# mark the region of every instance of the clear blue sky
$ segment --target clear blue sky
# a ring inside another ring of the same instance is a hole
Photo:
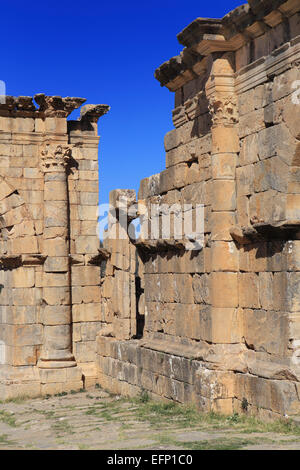
[[[242,0],[215,0],[204,2],[197,0],[152,0],[148,2],[139,1],[99,0],[63,0],[41,1],[7,0],[1,2],[1,55],[0,80],[5,80],[8,95],[33,95],[39,92],[55,95],[86,97],[88,103],[103,103],[111,105],[111,112],[99,120],[100,146],[100,201],[106,203],[110,189],[121,188],[138,189],[140,179],[163,170],[165,166],[165,156],[163,141],[164,134],[172,129],[171,113],[175,96],[154,79],[154,70],[162,63],[180,52],[182,48],[175,35],[197,17],[210,17],[219,18],[243,2]]]

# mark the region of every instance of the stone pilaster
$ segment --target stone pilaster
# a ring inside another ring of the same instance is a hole
[[[211,233],[212,271],[211,295],[212,303],[212,341],[216,343],[234,343],[239,341],[239,328],[236,320],[238,309],[238,280],[239,260],[237,247],[230,234],[230,227],[235,224],[236,216],[236,190],[235,175],[237,155],[239,148],[239,140],[237,130],[237,119],[236,98],[234,88],[234,71],[231,64],[231,55],[227,54],[221,58],[213,59],[210,77],[206,85],[206,90],[212,121],[212,229]]]
[[[66,170],[71,156],[71,148],[67,146],[47,144],[42,151],[41,160],[41,166],[44,173],[44,215],[43,254],[47,256],[43,274],[43,308],[44,342],[39,363],[40,368],[74,367],[76,363],[72,354],[70,273],[69,260],[70,247],[69,234],[69,213],[67,178]]]

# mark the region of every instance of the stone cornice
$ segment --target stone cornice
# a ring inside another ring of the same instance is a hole
[[[0,116],[4,116],[7,117],[11,116],[24,117],[29,117],[34,115],[37,111],[37,110],[33,102],[33,98],[28,96],[21,96],[17,97],[11,96],[6,96],[5,103],[0,103]]]
[[[160,82],[161,86],[166,86],[172,91],[174,91],[201,73],[203,66],[204,58],[213,53],[218,52],[236,51],[248,42],[257,37],[263,34],[268,30],[282,22],[285,18],[290,16],[300,10],[300,0],[248,0],[248,3],[240,6],[230,12],[221,19],[216,19],[198,18],[189,25],[177,36],[179,41],[185,48],[179,55],[162,64],[155,72],[155,78]],[[185,60],[185,57],[193,57],[192,63]]]
[[[185,28],[177,36],[179,43],[186,47],[192,47],[196,44],[203,40],[211,40],[220,39],[220,34],[222,40],[222,24],[221,20],[217,19],[203,18],[197,18]]]
[[[5,103],[0,103],[0,116],[7,117],[14,117],[50,118],[66,118],[76,109],[80,107],[86,102],[85,98],[72,97],[50,96],[41,93],[35,95],[34,98],[29,96],[18,96],[20,97],[8,96],[5,97]],[[80,120],[86,122],[97,122],[99,118],[110,110],[110,106],[101,104],[97,105],[91,104],[82,107],[79,121]],[[36,107],[34,100],[38,106]]]
[[[290,42],[273,51],[268,57],[263,57],[252,63],[244,67],[235,74],[235,89],[238,95],[249,89],[262,84],[268,81],[269,77],[279,72],[283,69],[289,68],[292,64],[300,61],[300,35]]]
[[[108,113],[110,109],[110,106],[104,104],[92,105],[94,104],[90,104],[83,106],[80,111],[80,120],[84,121],[85,120],[91,122],[98,122],[99,118],[104,115]]]
[[[43,94],[38,94],[33,97],[39,106],[39,112],[43,113],[45,117],[60,117],[65,118],[71,114],[71,112],[80,107],[87,100],[83,98],[71,97],[67,97],[63,98],[60,96],[47,96]]]

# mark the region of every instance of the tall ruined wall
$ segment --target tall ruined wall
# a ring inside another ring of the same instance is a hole
[[[84,103],[85,99],[52,97],[40,94],[35,96],[36,107],[31,97],[6,97],[6,103],[0,105],[0,338],[0,398],[8,398],[17,395],[37,395],[81,388],[85,382],[95,382],[95,340],[96,331],[100,326],[100,267],[91,263],[98,254],[99,240],[96,232],[98,196],[98,148],[97,119],[109,109],[105,106],[88,106],[82,107],[80,121],[67,121],[68,115]]]
[[[202,249],[191,251],[186,248],[187,238],[153,234],[131,242],[136,246],[143,298],[137,315],[145,315],[144,335],[132,335],[132,339],[118,337],[114,329],[102,331],[97,338],[99,378],[106,387],[119,393],[134,394],[143,388],[156,396],[187,403],[194,402],[204,410],[216,410],[228,413],[242,410],[272,417],[299,413],[299,286],[299,175],[298,168],[300,137],[299,73],[300,43],[299,1],[294,0],[273,2],[249,0],[248,4],[241,6],[220,20],[197,19],[178,35],[179,42],[185,46],[183,52],[161,66],[156,72],[156,77],[162,85],[175,92],[174,129],[165,136],[166,170],[142,181],[139,192],[137,216],[152,223],[151,204],[179,204],[184,210],[195,211],[197,204],[204,204],[204,243]],[[120,292],[127,287],[123,282]]]

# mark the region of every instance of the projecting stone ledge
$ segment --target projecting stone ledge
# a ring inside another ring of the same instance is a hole
[[[16,268],[23,266],[28,266],[28,267],[32,266],[43,265],[47,257],[39,254],[32,254],[28,255],[4,255],[0,256],[0,267],[5,269],[9,269]]]
[[[74,110],[80,107],[86,100],[85,98],[71,97],[67,97],[63,98],[60,96],[47,96],[44,94],[38,94],[33,97],[39,106],[39,112],[41,112],[47,117],[67,117]]]
[[[105,104],[99,104],[97,105],[89,104],[84,106],[81,109],[80,116],[80,120],[84,121],[85,120],[91,122],[98,122],[99,118],[104,115],[108,113],[111,107]]]
[[[39,108],[36,107],[32,97],[28,96],[18,96],[20,97],[8,96],[5,97],[5,103],[0,103],[0,116],[25,117],[55,117],[66,118],[74,110],[80,107],[86,100],[85,98],[72,97],[50,96],[41,93],[34,96],[34,100],[38,104]]]
[[[248,4],[244,4],[231,11],[221,19],[198,18],[191,23],[177,35],[178,40],[185,48],[180,54],[163,63],[155,72],[155,78],[160,82],[161,86],[167,86],[171,91],[175,91],[186,83],[199,75],[207,68],[206,57],[211,54],[217,52],[221,52],[236,51],[247,43],[263,34],[271,28],[278,25],[284,18],[288,18],[300,10],[300,0],[248,0]]]
[[[241,244],[246,244],[251,243],[255,241],[273,239],[279,239],[284,240],[293,239],[296,233],[300,231],[300,220],[288,220],[273,223],[260,221],[252,224],[252,226],[242,227],[237,226],[233,226],[230,230],[231,235],[234,240]]]
[[[153,253],[160,251],[165,251],[169,250],[176,251],[180,251],[185,250],[186,242],[183,240],[168,239],[146,240],[139,239],[135,240],[132,240],[132,243],[138,248],[146,252]]]

